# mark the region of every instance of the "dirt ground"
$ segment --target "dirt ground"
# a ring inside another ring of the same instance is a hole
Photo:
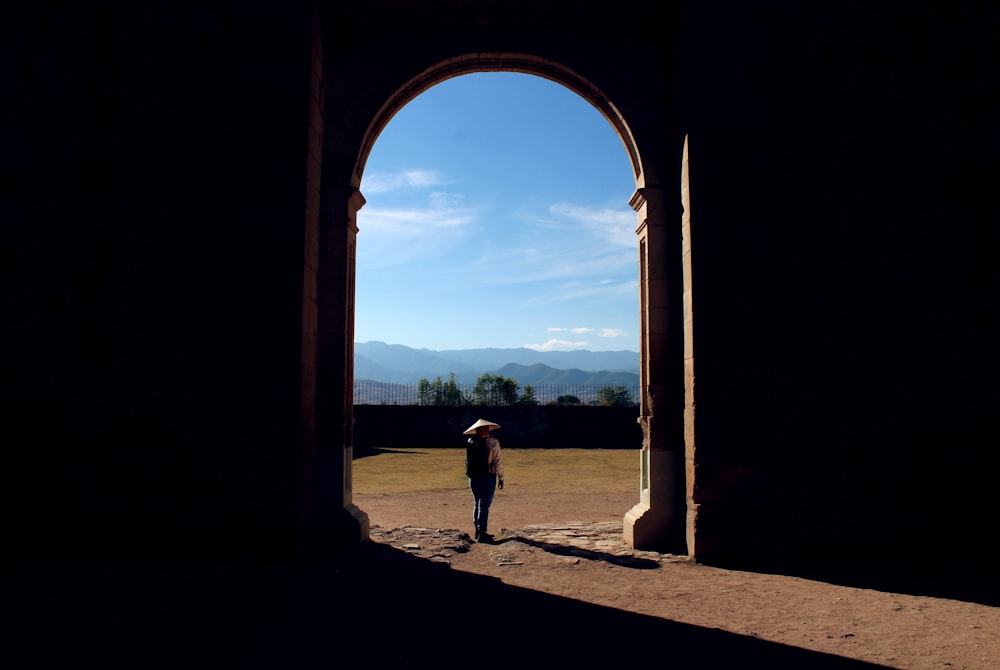
[[[3,658],[11,668],[89,667],[134,669],[204,667],[261,669],[398,668],[542,668],[659,667],[676,669],[857,670],[875,668],[923,670],[1000,669],[1000,613],[995,596],[942,597],[929,587],[909,590],[859,588],[858,583],[719,568],[668,555],[632,551],[621,542],[621,519],[634,502],[625,494],[526,493],[511,485],[496,498],[491,516],[496,545],[470,542],[471,496],[463,490],[354,495],[371,522],[371,541],[304,561],[259,561],[246,559],[133,561],[107,556],[90,560],[56,560],[7,567],[2,584],[6,621]],[[575,546],[577,527],[603,529]],[[560,532],[538,535],[539,526]]]
[[[394,550],[413,550],[421,540],[406,532],[406,527],[436,529],[440,537],[452,537],[437,557],[452,572],[488,577],[498,584],[596,606],[644,616],[643,623],[672,622],[685,626],[679,639],[687,643],[708,632],[729,634],[720,642],[710,642],[689,651],[699,667],[717,667],[706,650],[726,647],[739,657],[753,658],[757,647],[741,647],[748,639],[769,643],[770,667],[886,667],[919,670],[1000,668],[1000,608],[969,601],[859,588],[790,576],[731,570],[702,565],[682,557],[633,552],[634,561],[621,560],[621,548],[565,553],[545,544],[518,539],[524,529],[537,524],[619,521],[635,501],[623,495],[519,494],[510,488],[498,493],[491,513],[491,531],[504,541],[492,545],[453,541],[471,532],[471,498],[467,491],[435,491],[385,495],[355,495],[355,503],[368,514],[373,530],[373,543],[395,544]],[[803,659],[788,655],[803,651],[813,652]]]

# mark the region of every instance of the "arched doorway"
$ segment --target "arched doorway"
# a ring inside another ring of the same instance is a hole
[[[683,363],[684,359],[680,183],[655,170],[652,182],[629,123],[608,95],[582,74],[553,60],[525,53],[475,53],[444,59],[386,90],[385,98],[375,107],[357,142],[357,152],[338,154],[337,176],[346,178],[347,184],[329,176],[330,151],[323,152],[322,209],[319,246],[323,248],[323,262],[334,271],[318,273],[318,318],[321,328],[318,346],[317,399],[323,408],[342,407],[342,418],[317,416],[316,492],[323,491],[339,480],[340,495],[336,505],[345,536],[365,541],[368,533],[368,516],[353,504],[351,478],[352,445],[354,278],[358,211],[366,202],[360,188],[365,164],[375,140],[394,114],[423,91],[449,78],[469,73],[499,71],[524,73],[546,78],[570,89],[592,104],[610,123],[626,148],[635,181],[635,191],[630,203],[637,214],[637,239],[640,284],[641,372],[640,421],[644,435],[640,466],[641,500],[624,518],[625,537],[635,548],[687,553],[688,522],[686,511],[685,459]],[[343,127],[332,127],[328,118],[324,126],[324,136],[343,134]],[[666,175],[680,175],[680,160]],[[324,104],[330,103],[329,89]]]

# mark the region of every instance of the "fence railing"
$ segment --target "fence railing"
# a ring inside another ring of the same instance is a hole
[[[430,392],[425,388],[423,394],[418,384],[404,384],[369,381],[354,382],[354,405],[468,405],[479,404],[488,405],[543,404],[577,404],[590,405],[605,404],[626,405],[635,404],[639,396],[639,384],[552,384],[520,385],[514,397],[499,397],[494,393],[478,393],[474,384],[458,385],[449,389],[443,394]]]

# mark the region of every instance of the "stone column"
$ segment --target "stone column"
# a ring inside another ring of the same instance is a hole
[[[638,215],[637,234],[639,238],[641,389],[639,421],[643,430],[640,470],[640,502],[625,515],[623,527],[625,542],[637,549],[686,554],[685,533],[684,436],[683,338],[680,206],[676,196],[658,188],[644,187],[636,192],[630,203]]]
[[[323,190],[323,210],[320,240],[320,267],[318,284],[317,403],[316,431],[317,443],[315,463],[316,473],[314,516],[317,549],[340,549],[355,546],[369,539],[369,521],[367,515],[355,506],[352,501],[353,369],[353,340],[355,261],[357,228],[356,214],[366,201],[356,189],[349,191],[331,186]]]
[[[343,352],[345,363],[343,402],[344,430],[343,438],[344,452],[344,473],[342,495],[342,501],[344,508],[349,510],[353,516],[364,519],[364,539],[367,539],[367,516],[353,505],[353,489],[352,467],[353,455],[353,425],[354,336],[356,281],[356,266],[357,214],[366,202],[360,191],[355,190],[348,201],[347,245],[346,254],[346,291],[345,295],[346,309],[344,328],[344,348]]]
[[[685,459],[684,466],[685,487],[684,494],[687,511],[686,530],[687,553],[694,557],[696,552],[695,536],[698,508],[694,498],[696,454],[695,439],[695,364],[694,353],[691,228],[691,197],[689,183],[689,165],[688,138],[686,134],[684,138],[681,171],[681,216],[683,292],[683,324],[684,426],[683,430]]]

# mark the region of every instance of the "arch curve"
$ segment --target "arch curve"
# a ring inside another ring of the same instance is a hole
[[[644,184],[641,156],[631,130],[617,107],[596,85],[570,68],[552,60],[527,54],[499,52],[495,53],[476,52],[444,60],[413,77],[395,91],[378,110],[364,135],[352,176],[352,186],[359,189],[365,165],[376,140],[393,117],[408,103],[435,85],[451,78],[468,74],[491,72],[507,72],[533,75],[547,79],[563,86],[584,98],[610,123],[626,150],[636,183],[636,190],[643,188]]]

